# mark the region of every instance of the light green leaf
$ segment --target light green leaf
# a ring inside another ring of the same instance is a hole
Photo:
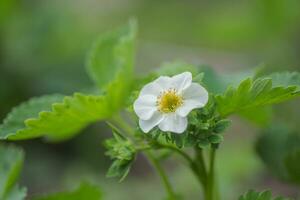
[[[21,188],[16,185],[13,189],[9,191],[9,192],[4,199],[5,200],[24,200],[27,194],[27,189],[25,188]]]
[[[272,78],[273,83],[273,87],[282,87],[291,86],[295,86],[297,87],[296,91],[300,91],[300,73],[296,72],[278,72],[270,75],[268,77]]]
[[[287,198],[280,197],[272,198],[272,193],[269,191],[257,192],[253,190],[249,190],[248,192],[243,195],[239,197],[239,200],[290,200]]]
[[[219,113],[223,116],[227,116],[236,113],[242,112],[246,110],[263,106],[275,104],[294,98],[300,96],[300,92],[297,90],[297,86],[288,86],[290,85],[279,87],[273,87],[272,83],[272,79],[268,78],[260,78],[253,81],[250,77],[240,83],[240,85],[236,88],[231,87],[222,95],[216,95],[216,101],[218,105],[218,109]]]
[[[102,193],[98,187],[86,183],[82,183],[84,184],[81,184],[79,188],[78,187],[75,191],[69,192],[62,192],[54,194],[49,195],[42,197],[33,198],[33,200],[101,200],[102,198]]]
[[[97,40],[90,53],[88,57],[87,64],[87,69],[88,73],[102,92],[106,94],[109,99],[111,107],[115,110],[117,110],[123,105],[125,105],[126,99],[129,95],[131,90],[133,79],[133,72],[135,49],[135,40],[137,27],[135,21],[131,20],[127,25],[122,27],[115,31],[109,32],[103,35]]]
[[[12,146],[2,146],[1,144],[0,149],[0,199],[1,199],[7,196],[10,192],[14,186],[15,183],[19,175],[20,171],[21,170],[24,158],[24,154],[22,150]]]
[[[45,136],[52,140],[59,140],[71,138],[83,128],[91,123],[112,116],[112,111],[110,108],[110,103],[105,97],[101,96],[87,95],[77,93],[72,96],[50,95],[32,99],[32,100],[17,107],[10,113],[4,121],[4,123],[0,128],[0,139],[18,140],[35,138]]]

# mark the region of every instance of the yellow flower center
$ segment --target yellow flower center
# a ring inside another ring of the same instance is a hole
[[[158,96],[157,101],[157,106],[159,111],[163,113],[168,113],[175,112],[177,108],[181,106],[183,103],[183,99],[181,95],[178,95],[176,90],[174,89],[170,89],[168,90],[163,92]]]

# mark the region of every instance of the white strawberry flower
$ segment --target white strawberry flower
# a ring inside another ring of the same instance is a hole
[[[179,74],[172,77],[162,76],[144,86],[134,104],[134,110],[139,118],[139,125],[143,132],[147,133],[156,126],[161,130],[165,132],[182,133],[186,130],[188,122],[187,121],[187,116],[193,109],[204,107],[208,101],[208,93],[206,89],[199,84],[192,82],[192,74],[188,71],[183,73]]]

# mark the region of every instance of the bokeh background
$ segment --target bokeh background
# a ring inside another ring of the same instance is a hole
[[[145,74],[167,61],[180,60],[194,64],[208,64],[220,73],[232,73],[253,68],[263,63],[268,71],[288,70],[299,71],[300,61],[300,0],[254,0],[250,1],[232,0],[225,1],[193,0],[84,0],[0,0],[0,121],[15,106],[31,97],[51,93],[69,94],[87,88],[92,85],[85,72],[86,53],[98,35],[128,21],[129,17],[137,17],[139,24],[138,47],[136,65],[137,73]],[[39,139],[16,143],[26,150],[26,160],[20,183],[28,187],[29,197],[69,188],[83,180],[88,180],[99,183],[107,200],[141,199],[145,200],[162,199],[164,191],[159,179],[143,157],[139,157],[127,179],[120,184],[114,179],[106,179],[105,174],[110,162],[104,155],[102,142],[111,133],[104,123],[99,123],[87,128],[75,138],[62,143],[52,144]],[[235,117],[235,122],[228,132],[218,155],[218,172],[221,190],[225,200],[235,199],[242,193],[251,188],[260,190],[270,188],[277,194],[287,195],[295,198],[299,193],[299,187],[280,180],[264,165],[255,148],[261,127]],[[198,183],[180,159],[174,156],[164,163],[173,184],[177,191],[182,192],[187,199],[199,199],[200,193]],[[299,101],[293,101],[277,107],[274,112],[279,114],[275,118],[286,126],[297,129],[300,115]]]

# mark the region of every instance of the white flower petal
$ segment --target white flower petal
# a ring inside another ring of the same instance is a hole
[[[182,133],[186,130],[187,126],[187,119],[186,117],[182,117],[174,113],[166,115],[165,116],[164,120],[159,123],[159,128],[163,131],[169,131],[175,133]]]
[[[133,106],[134,110],[138,117],[144,120],[147,120],[152,117],[152,116],[157,109],[156,103],[157,99],[155,96],[151,95],[142,95],[144,96],[139,96],[139,98],[135,101]]]
[[[201,108],[205,106],[207,104],[209,95],[208,94],[207,90],[199,84],[195,83],[192,83],[191,86],[186,89],[182,92],[183,99],[183,105],[179,108],[177,109],[176,113],[181,116],[184,117],[186,117],[193,109],[197,108]]]
[[[151,82],[151,83],[146,84],[142,89],[139,95],[141,96],[146,95],[152,95],[157,97],[163,89],[159,84],[155,82]]]
[[[155,83],[159,85],[163,90],[166,90],[170,88],[171,87],[172,79],[170,77],[166,76],[160,76],[160,77],[156,79],[153,83]]]
[[[150,119],[146,120],[144,120],[140,119],[139,121],[139,125],[143,132],[147,133],[161,122],[164,118],[162,114],[160,112],[156,111],[152,116]]]
[[[172,79],[172,87],[173,87],[179,92],[180,92],[187,88],[191,85],[192,81],[192,74],[189,72],[185,72],[174,76],[170,79]]]

